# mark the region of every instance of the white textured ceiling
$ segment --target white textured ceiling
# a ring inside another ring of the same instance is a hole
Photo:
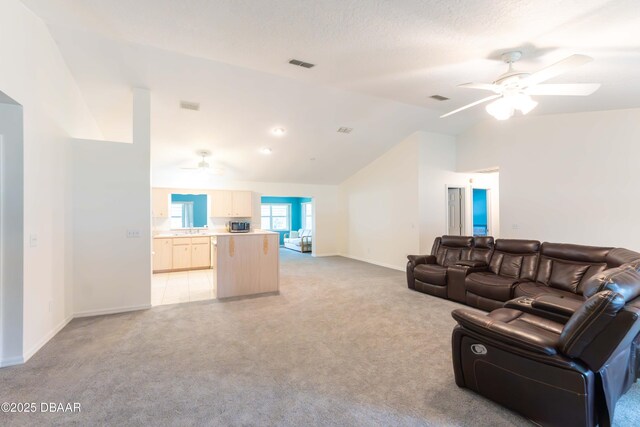
[[[481,107],[441,120],[437,116],[486,95],[482,92],[456,88],[457,84],[473,81],[491,81],[506,68],[498,59],[500,52],[516,47],[526,54],[517,67],[533,71],[575,52],[593,56],[596,60],[551,82],[602,82],[602,88],[590,97],[545,97],[531,114],[555,113],[640,107],[640,2],[636,0],[438,0],[322,0],[218,0],[22,0],[48,24],[104,133],[114,139],[126,139],[130,133],[128,88],[135,84],[150,87],[153,95],[153,121],[154,167],[164,167],[187,158],[197,148],[211,148],[232,174],[244,179],[328,183],[338,183],[416,129],[455,134],[487,116]],[[199,101],[204,108],[198,113],[180,111],[175,107],[180,99]],[[266,131],[278,124],[290,130],[285,138],[275,140]],[[314,63],[318,66],[309,70],[286,64],[291,57]],[[267,159],[253,155],[263,145],[274,146],[274,155]],[[355,127],[351,136],[334,133],[338,126]],[[435,93],[452,98],[440,103],[428,98]]]

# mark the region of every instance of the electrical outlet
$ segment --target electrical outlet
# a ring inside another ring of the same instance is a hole
[[[519,224],[515,223],[512,224],[512,229],[514,230],[518,230],[519,228]]]
[[[127,229],[127,238],[140,238],[141,236],[141,231],[138,229]]]

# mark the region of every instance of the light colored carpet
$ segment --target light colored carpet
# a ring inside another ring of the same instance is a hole
[[[1,425],[329,425],[467,425],[530,425],[526,420],[469,391],[455,386],[450,357],[450,336],[454,323],[449,314],[458,304],[407,290],[404,273],[339,257],[313,258],[282,250],[281,295],[222,302],[210,301],[158,307],[147,311],[74,320],[25,365],[0,370],[0,401],[41,402],[81,402],[81,414],[0,414]],[[640,425],[640,391],[637,385],[617,404],[616,423],[621,426]]]

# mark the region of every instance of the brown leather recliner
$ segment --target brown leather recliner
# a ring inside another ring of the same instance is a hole
[[[434,244],[432,248],[431,255],[417,256],[408,255],[409,261],[406,268],[407,275],[408,287],[421,292],[445,298],[447,297],[447,281],[448,267],[453,265],[462,260],[470,260],[473,241],[473,237],[461,236],[443,236],[435,239]]]
[[[495,248],[487,267],[485,270],[472,272],[465,277],[466,304],[486,310],[490,310],[501,307],[507,301],[513,298],[513,290],[519,282],[532,280],[535,278],[540,242],[536,240],[498,239],[495,244]]]
[[[523,301],[523,310],[500,308],[486,315],[467,309],[456,309],[452,314],[458,323],[452,337],[454,373],[457,385],[468,388],[517,412],[541,425],[580,426],[610,425],[616,402],[638,378],[640,350],[640,264],[628,263],[600,273],[583,284],[583,293],[587,300],[577,306],[570,300],[555,297],[560,306],[566,301],[572,314],[566,323],[551,320],[539,306],[533,315],[525,309],[528,304]]]

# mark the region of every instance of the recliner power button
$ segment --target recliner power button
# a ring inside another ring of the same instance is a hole
[[[479,355],[486,355],[487,353],[487,349],[484,345],[480,344],[472,344],[471,346],[471,350],[474,354]]]

